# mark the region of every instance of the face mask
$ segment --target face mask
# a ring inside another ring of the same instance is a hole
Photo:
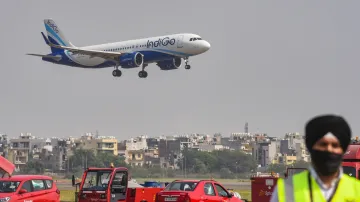
[[[329,176],[335,174],[338,170],[341,164],[342,160],[342,154],[337,154],[326,151],[315,150],[311,150],[313,151],[310,151],[312,162],[316,170],[320,175],[325,176]]]

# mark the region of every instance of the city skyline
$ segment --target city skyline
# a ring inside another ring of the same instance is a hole
[[[243,132],[245,122],[249,122],[249,132],[259,132],[281,137],[287,132],[297,131],[303,135],[305,123],[313,116],[326,113],[335,113],[344,116],[351,126],[354,136],[360,133],[358,104],[360,96],[356,88],[360,85],[358,65],[359,40],[360,28],[356,25],[360,14],[357,10],[360,2],[346,2],[328,1],[324,3],[311,1],[274,3],[270,2],[247,2],[237,1],[224,3],[216,2],[204,3],[184,0],[179,7],[174,7],[166,1],[144,2],[139,6],[134,2],[121,2],[115,1],[110,4],[96,1],[78,1],[67,4],[60,2],[34,1],[18,1],[2,2],[0,9],[0,22],[2,26],[0,72],[0,132],[16,137],[22,132],[30,132],[39,137],[66,136],[78,136],[89,131],[124,139],[144,134],[151,136],[170,134],[200,133],[213,134],[219,132],[225,135],[235,132]],[[49,47],[45,44],[40,32],[45,30],[43,23],[44,18],[53,18],[71,43],[78,46],[118,41],[183,32],[189,32],[199,34],[212,45],[208,53],[190,59],[191,70],[180,69],[172,71],[162,71],[152,63],[147,68],[149,75],[147,79],[138,79],[138,69],[123,70],[122,78],[112,78],[112,69],[90,70],[60,66],[43,62],[40,58],[25,56],[27,52],[50,53]]]

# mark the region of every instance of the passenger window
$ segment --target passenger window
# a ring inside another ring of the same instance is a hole
[[[22,186],[21,190],[22,189],[28,190],[26,191],[28,192],[32,192],[32,187],[30,181],[26,181]]]
[[[51,180],[45,180],[46,185],[47,189],[51,189],[53,185],[53,181]]]
[[[212,184],[210,183],[206,183],[204,186],[204,193],[207,195],[215,196],[216,195]]]
[[[46,190],[45,189],[44,181],[42,180],[33,180],[31,181],[33,186],[34,191]]]
[[[223,188],[219,185],[217,184],[215,184],[216,189],[219,195],[219,196],[226,197],[228,196],[228,192]]]

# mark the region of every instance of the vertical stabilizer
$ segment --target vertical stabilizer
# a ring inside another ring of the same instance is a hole
[[[68,40],[67,40],[63,33],[60,29],[52,19],[44,19],[44,23],[47,33],[48,40],[52,43],[56,45],[58,45],[70,47],[76,47]],[[64,51],[61,49],[59,49],[51,47],[52,52]]]

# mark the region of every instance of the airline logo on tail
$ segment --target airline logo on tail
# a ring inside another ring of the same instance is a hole
[[[53,28],[51,29],[57,33],[59,33],[58,26],[57,28],[56,24],[54,24],[50,21],[52,20],[47,20],[46,24],[49,25],[50,28]]]

